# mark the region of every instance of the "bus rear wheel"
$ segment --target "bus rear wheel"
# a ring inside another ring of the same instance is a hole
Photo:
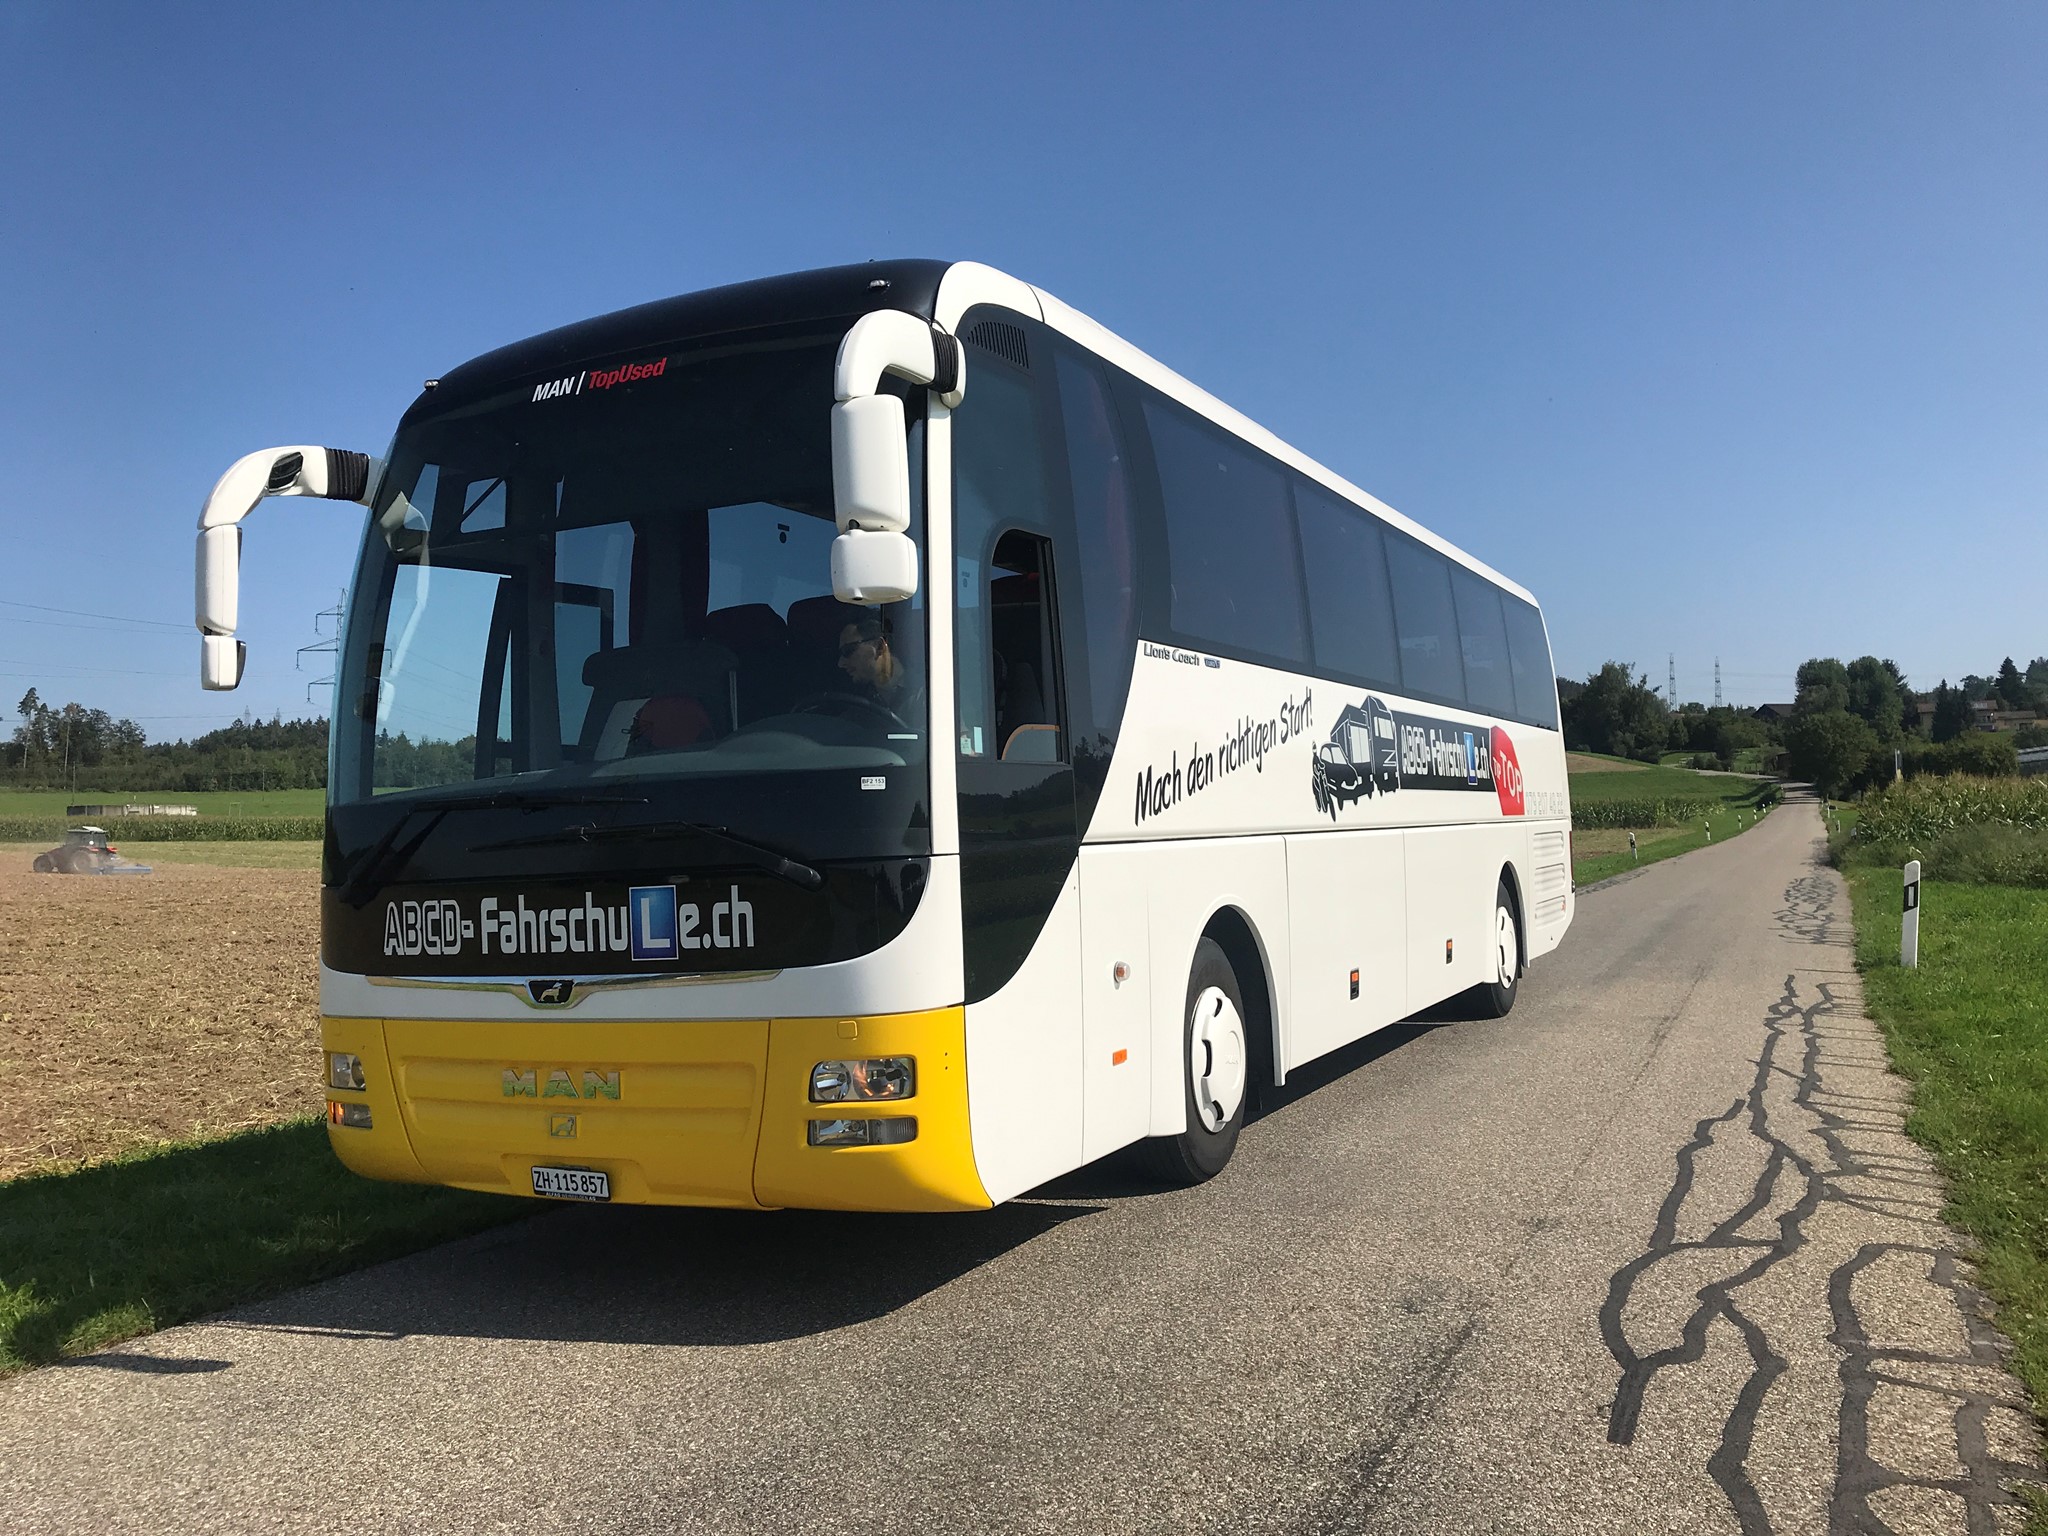
[[[1206,936],[1198,943],[1189,979],[1183,1027],[1183,1087],[1187,1126],[1179,1135],[1154,1138],[1146,1145],[1153,1170],[1168,1183],[1191,1187],[1219,1174],[1232,1156],[1246,1113],[1250,1052],[1242,990],[1222,946]]]

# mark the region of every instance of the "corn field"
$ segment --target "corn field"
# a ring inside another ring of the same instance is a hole
[[[224,841],[319,841],[324,835],[324,818],[316,816],[270,816],[218,817],[200,816],[190,817],[111,818],[99,823],[48,817],[0,816],[0,842],[40,842],[53,845],[62,841],[69,826],[82,824],[103,825],[115,846],[132,843]]]
[[[1723,800],[1701,797],[1633,797],[1573,803],[1571,825],[1580,830],[1613,829],[1639,829],[1690,825],[1725,807]]]
[[[1999,824],[2025,830],[2048,830],[2048,777],[1985,778],[1952,776],[1909,780],[1872,793],[1863,800],[1855,831],[1856,839],[1867,844],[1905,848],[1927,845],[1962,827]]]

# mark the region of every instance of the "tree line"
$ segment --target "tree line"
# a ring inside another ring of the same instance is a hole
[[[1658,762],[1665,753],[1682,751],[1713,760],[1717,767],[1732,767],[1737,753],[1754,748],[1772,748],[1776,743],[1775,734],[1747,708],[1690,704],[1676,709],[1629,663],[1610,660],[1582,681],[1558,678],[1563,729],[1568,749]]]
[[[132,792],[241,791],[325,787],[329,723],[323,719],[239,721],[191,740],[151,743],[139,723],[75,702],[51,706],[31,687],[15,707],[19,721],[8,740],[0,743],[0,777],[9,787]]]
[[[2048,744],[2048,724],[2037,722],[1994,734],[1978,729],[1974,702],[1994,701],[2002,708],[2048,714],[2048,657],[2036,657],[2023,671],[2008,657],[1992,675],[1968,675],[1952,688],[1945,678],[1934,691],[1931,710],[1923,712],[1902,670],[1890,659],[1865,655],[1847,663],[1828,657],[1810,659],[1798,668],[1791,719],[1767,722],[1745,709],[1671,705],[1632,664],[1609,661],[1582,681],[1558,679],[1566,747],[1654,762],[1669,752],[1684,751],[1728,768],[1743,749],[1760,748],[1765,761],[1836,796],[1890,781],[1897,770],[1909,777],[1955,773],[1992,775],[2016,773],[2018,748]]]

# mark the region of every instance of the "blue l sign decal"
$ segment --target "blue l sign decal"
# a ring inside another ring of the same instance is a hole
[[[630,947],[633,960],[676,960],[679,956],[676,889],[672,885],[629,888]]]

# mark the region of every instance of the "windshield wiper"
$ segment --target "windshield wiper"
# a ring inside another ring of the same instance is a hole
[[[529,792],[503,790],[408,802],[379,839],[358,856],[338,888],[337,899],[360,909],[377,886],[406,865],[446,814],[455,810],[512,808],[534,810],[565,805],[598,804],[647,804],[646,797],[594,791]],[[426,823],[400,848],[398,837],[418,813],[428,813]]]
[[[558,845],[576,842],[587,843],[621,841],[686,834],[700,835],[747,854],[750,862],[805,889],[814,891],[824,884],[824,877],[818,869],[793,859],[774,848],[739,835],[724,826],[674,819],[656,822],[603,826],[585,825],[475,845],[466,851],[485,852]]]

